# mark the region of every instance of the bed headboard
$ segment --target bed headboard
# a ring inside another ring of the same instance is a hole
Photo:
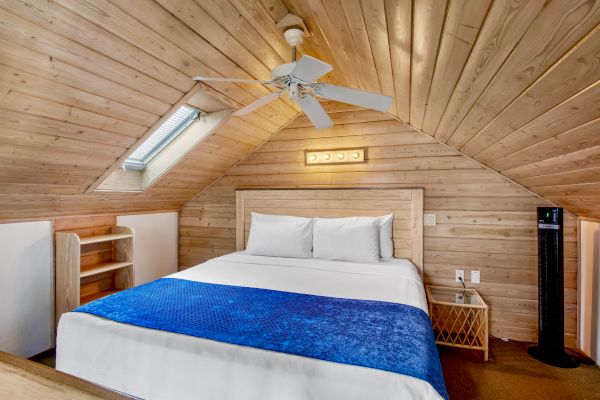
[[[409,258],[417,267],[423,276],[423,188],[391,188],[335,189],[236,189],[236,247],[238,251],[245,248],[251,221],[250,213],[254,211],[265,214],[288,215],[310,217],[376,216],[394,213],[393,232],[394,256],[398,258]]]

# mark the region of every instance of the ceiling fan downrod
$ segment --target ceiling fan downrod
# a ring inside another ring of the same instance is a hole
[[[296,62],[297,54],[297,46],[302,43],[304,36],[304,31],[299,28],[290,28],[284,31],[284,37],[287,43],[291,46],[292,50],[292,62]]]

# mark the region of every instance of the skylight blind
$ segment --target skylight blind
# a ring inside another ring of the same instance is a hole
[[[186,106],[182,106],[165,121],[159,128],[155,130],[153,134],[148,137],[144,143],[133,152],[125,162],[126,165],[131,164],[141,164],[145,165],[153,156],[172,140],[189,125],[198,113],[196,109]]]

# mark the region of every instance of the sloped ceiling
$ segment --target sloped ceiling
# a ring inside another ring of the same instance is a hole
[[[266,79],[274,66],[289,61],[289,48],[274,25],[290,11],[304,18],[311,32],[301,50],[332,64],[335,69],[325,80],[394,96],[391,114],[581,216],[600,217],[600,27],[600,1],[583,0],[305,0],[63,0],[44,1],[4,0],[0,8],[0,219],[77,213],[177,208],[223,174],[298,114],[295,105],[284,98],[242,119],[233,118],[144,194],[82,194],[160,118],[193,87],[192,76],[203,75]],[[266,86],[215,84],[210,87],[240,106],[270,92]]]

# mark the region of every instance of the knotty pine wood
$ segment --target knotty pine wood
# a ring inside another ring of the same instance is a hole
[[[393,96],[392,114],[487,165],[515,179],[582,216],[600,217],[598,176],[582,172],[568,175],[569,182],[533,177],[549,175],[543,171],[522,181],[517,169],[531,170],[548,168],[556,173],[594,168],[600,149],[594,140],[571,132],[586,125],[598,130],[597,97],[600,6],[593,0],[511,0],[499,1],[477,0],[420,1],[400,0],[205,0],[151,0],[146,2],[107,0],[32,2],[24,0],[6,0],[0,7],[0,221],[100,212],[131,212],[177,208],[214,181],[203,173],[211,169],[222,174],[261,144],[262,130],[273,133],[295,116],[299,108],[285,97],[243,117],[248,126],[231,126],[185,159],[191,161],[161,178],[158,186],[142,194],[116,195],[80,195],[122,157],[144,133],[194,86],[191,76],[202,75],[266,79],[274,66],[290,60],[290,50],[275,24],[291,11],[303,18],[310,31],[298,53],[311,55],[330,63],[335,69],[321,80]],[[233,107],[240,107],[274,90],[260,85],[210,83],[210,87]],[[537,151],[553,142],[563,149],[562,155],[583,150],[589,151],[571,156],[571,164]],[[196,169],[200,178],[190,179]]]
[[[537,331],[537,260],[536,207],[549,205],[544,201],[437,142],[432,138],[382,114],[379,121],[374,121],[372,112],[355,110],[345,111],[339,106],[336,112],[349,115],[331,115],[339,123],[331,128],[318,130],[306,126],[300,121],[283,130],[210,188],[201,193],[181,210],[179,265],[188,267],[236,250],[235,236],[236,222],[235,188],[246,188],[409,187],[419,186],[424,188],[424,212],[437,214],[437,226],[424,227],[424,274],[426,283],[454,287],[454,269],[464,269],[468,280],[471,270],[481,270],[482,284],[474,285],[490,305],[490,335],[518,340],[536,341]],[[573,346],[575,342],[577,311],[577,245],[576,218],[571,214],[565,213],[565,328],[568,345]],[[330,147],[368,146],[368,163],[359,165],[304,166],[304,149],[326,148]],[[265,212],[275,205],[265,205]]]

